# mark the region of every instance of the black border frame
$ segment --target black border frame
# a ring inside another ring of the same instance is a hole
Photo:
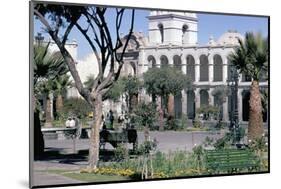
[[[30,0],[29,3],[29,188],[44,188],[63,187],[74,186],[97,185],[104,184],[127,183],[135,183],[142,182],[176,180],[183,179],[200,178],[223,177],[228,176],[251,175],[266,174],[271,172],[270,143],[271,143],[270,130],[271,132],[270,121],[270,59],[270,15],[260,15],[239,13],[199,11],[176,9],[157,8],[139,7],[115,5],[81,3],[52,1]],[[206,175],[179,177],[162,178],[142,180],[117,181],[95,182],[63,184],[56,184],[33,186],[33,166],[34,158],[33,151],[34,153],[33,145],[34,143],[33,138],[34,132],[33,105],[33,97],[32,99],[33,91],[33,81],[32,83],[33,75],[33,65],[32,67],[33,59],[33,45],[34,23],[34,18],[33,7],[34,3],[44,3],[56,5],[63,4],[65,5],[82,6],[86,5],[91,6],[96,6],[112,8],[124,8],[128,9],[151,10],[157,10],[170,11],[181,12],[185,11],[188,12],[208,14],[215,15],[243,16],[252,17],[258,17],[267,18],[268,26],[268,87],[268,137],[268,171],[264,171],[251,173],[252,172],[242,173],[224,174],[210,175]]]

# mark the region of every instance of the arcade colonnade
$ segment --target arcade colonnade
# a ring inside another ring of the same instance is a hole
[[[203,105],[216,105],[216,97],[212,95],[213,90],[218,86],[227,86],[227,81],[230,77],[230,62],[227,57],[229,53],[234,49],[230,48],[222,53],[202,53],[197,55],[191,54],[182,55],[183,53],[166,55],[167,54],[150,54],[146,56],[144,63],[139,65],[142,71],[137,75],[142,75],[142,73],[153,67],[173,66],[182,71],[183,73],[188,75],[193,82],[194,86],[194,90],[182,91],[180,95],[168,99],[173,101],[174,107],[174,112],[176,117],[180,117],[182,115],[187,115],[189,119],[193,119],[195,115],[196,109],[200,108]],[[243,99],[249,91],[249,88],[251,84],[251,80],[246,76],[240,75],[239,79],[238,100],[239,121],[248,121],[248,116],[248,107],[244,104],[249,101]],[[230,97],[228,97],[222,106],[222,120],[229,121],[230,101]]]

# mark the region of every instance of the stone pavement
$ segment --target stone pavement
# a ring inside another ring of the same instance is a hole
[[[76,153],[73,153],[73,140],[45,140],[45,150],[48,155],[47,157],[35,161],[33,165],[34,171],[34,185],[52,185],[61,184],[82,183],[82,182],[74,179],[68,178],[58,174],[48,172],[48,170],[78,170],[87,166],[87,162],[89,145],[89,139],[81,139],[76,141],[75,145]],[[152,140],[155,138],[158,142],[157,149],[163,152],[167,153],[171,151],[180,150],[185,150],[189,151],[196,145],[200,145],[205,139],[208,135],[211,138],[218,138],[223,135],[219,133],[203,132],[185,132],[167,131],[163,132],[153,131],[149,133]],[[138,144],[142,143],[144,140],[143,132],[138,132]],[[111,150],[114,148],[110,144],[106,144],[106,149]]]
[[[34,174],[34,185],[36,186],[53,185],[65,184],[69,184],[84,183],[81,181],[77,180],[62,176],[62,175],[51,173],[43,172],[39,171],[35,171]]]

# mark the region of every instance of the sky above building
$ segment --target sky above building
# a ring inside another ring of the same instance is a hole
[[[246,16],[229,15],[221,14],[215,14],[197,13],[198,21],[198,41],[199,45],[207,44],[211,35],[216,41],[221,35],[229,30],[236,30],[243,35],[247,32],[260,32],[266,38],[268,34],[268,17]],[[139,32],[143,32],[148,37],[148,21],[147,17],[149,14],[149,10],[140,9],[136,9],[135,16],[134,31]],[[75,27],[69,36],[69,40],[75,39],[78,44],[78,59],[82,59],[88,55],[91,51],[87,42],[84,38]],[[126,34],[130,25],[131,11],[130,9],[127,9],[123,17],[124,21],[121,29],[121,33]],[[106,16],[109,28],[114,31],[115,23],[115,9],[110,8],[107,12]],[[47,38],[49,38],[47,34],[42,30],[43,26],[39,20],[35,19],[34,24],[34,32],[35,36],[40,31]],[[112,32],[114,38],[116,38],[115,32]]]

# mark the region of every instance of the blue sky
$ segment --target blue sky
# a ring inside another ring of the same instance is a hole
[[[199,20],[198,25],[198,40],[199,44],[206,44],[208,41],[211,34],[216,40],[225,32],[230,29],[236,30],[243,35],[248,31],[257,32],[261,32],[265,38],[268,34],[268,19],[265,17],[243,16],[226,15],[216,14],[208,14],[198,13],[197,15]],[[75,27],[70,34],[69,39],[76,39],[78,43],[78,58],[80,59],[84,57],[91,52],[86,41]],[[149,10],[143,10],[137,9],[135,13],[135,20],[134,31],[143,31],[147,37],[148,21],[146,17],[149,15]],[[121,31],[125,34],[128,32],[128,28],[130,24],[130,11],[131,10],[127,9],[124,15],[124,20]],[[108,25],[112,30],[115,26],[115,20],[113,19],[115,14],[115,10],[108,9],[107,17]],[[34,35],[38,32],[42,32],[42,25],[39,21],[35,19]],[[48,36],[45,33],[44,36]]]

